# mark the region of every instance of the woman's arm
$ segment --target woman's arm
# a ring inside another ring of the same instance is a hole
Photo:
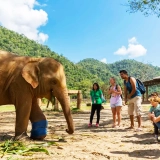
[[[91,90],[90,92],[90,97],[92,104],[93,102],[93,95]]]
[[[108,92],[108,94],[112,94],[113,92],[114,91],[110,88],[112,87],[109,87]]]
[[[117,90],[118,91],[114,90],[114,93],[118,94],[116,95],[121,95],[122,93],[121,87],[119,85],[117,86]]]

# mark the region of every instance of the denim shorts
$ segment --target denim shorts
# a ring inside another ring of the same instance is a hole
[[[115,108],[119,106],[122,106],[122,100],[119,100],[117,103],[111,104],[110,105],[111,108]]]

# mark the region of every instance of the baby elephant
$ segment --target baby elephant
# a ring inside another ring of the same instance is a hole
[[[0,105],[12,104],[15,106],[16,112],[15,137],[16,138],[20,136],[26,136],[27,129],[29,120],[30,120],[32,124],[31,137],[33,139],[44,139],[47,134],[47,121],[45,116],[41,110],[37,102],[37,98],[41,98],[45,97],[49,100],[51,100],[53,96],[57,98],[61,105],[69,128],[65,130],[71,135],[74,131],[74,126],[72,117],[70,109],[70,105],[68,97],[68,91],[66,85],[66,79],[63,67],[60,63],[55,60],[51,58],[36,58],[24,56],[20,56],[4,51],[0,50]]]

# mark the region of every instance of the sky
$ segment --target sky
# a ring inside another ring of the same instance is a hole
[[[159,56],[160,46],[160,18],[153,14],[146,18],[141,12],[133,13],[127,12],[128,8],[125,4],[126,4],[128,0],[55,0],[0,0],[0,25],[21,34],[23,34],[29,38],[47,46],[53,51],[64,56],[71,61],[75,63],[87,58],[93,58],[106,63],[113,63],[125,59],[134,59],[143,63],[151,64],[155,66],[160,66],[160,60]]]

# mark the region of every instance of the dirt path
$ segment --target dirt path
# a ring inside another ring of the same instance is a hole
[[[58,145],[47,146],[45,147],[50,152],[50,156],[42,153],[35,154],[32,156],[18,156],[14,155],[11,159],[25,159],[29,160],[34,159],[41,160],[45,159],[46,160],[101,160],[105,159],[116,160],[129,160],[136,159],[140,160],[153,159],[159,159],[160,155],[159,144],[154,143],[153,132],[153,128],[151,123],[148,119],[147,115],[147,111],[143,112],[143,131],[137,132],[134,130],[128,130],[124,128],[129,127],[129,120],[127,114],[127,107],[123,107],[122,114],[122,126],[115,129],[111,128],[112,122],[111,112],[110,109],[106,109],[102,110],[101,115],[100,127],[98,128],[94,127],[90,128],[87,126],[89,118],[90,113],[88,112],[76,114],[73,114],[74,121],[75,125],[75,132],[73,135],[69,135],[64,131],[66,127],[66,122],[64,118],[63,113],[57,113],[50,111],[45,111],[49,124],[48,135],[43,143],[49,142],[54,142]],[[0,114],[0,123],[1,127],[0,132],[0,137],[1,141],[3,141],[5,133],[9,135],[13,135],[14,131],[15,112],[4,112]],[[7,159],[7,155],[1,159]],[[94,125],[96,116],[95,114],[94,121]],[[30,131],[30,127],[29,125],[28,131]],[[41,143],[43,142],[35,142],[37,143]],[[137,127],[137,122],[135,124]],[[29,143],[34,143],[33,141]]]

